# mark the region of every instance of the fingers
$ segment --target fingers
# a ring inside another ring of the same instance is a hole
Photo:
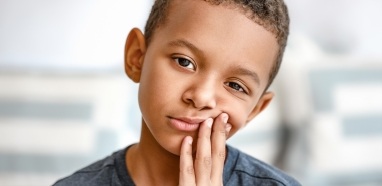
[[[195,161],[193,161],[192,150],[192,137],[188,136],[183,140],[180,155],[180,172],[179,185],[185,186],[188,185],[222,185],[224,164],[226,153],[226,139],[232,126],[227,123],[228,119],[228,115],[224,113],[218,116],[214,122],[212,118],[210,118],[204,121],[201,125],[199,129],[196,151]]]
[[[210,118],[206,120],[205,120],[200,127],[198,137],[197,145],[197,149],[195,158],[195,162],[196,184],[198,185],[209,185],[211,181],[210,180],[211,166],[212,162],[211,158],[211,129],[213,121],[213,120],[214,119]]]
[[[180,186],[184,186],[195,185],[195,176],[193,163],[192,150],[192,141],[193,141],[192,137],[188,136],[186,137],[185,137],[182,143],[180,155],[180,167],[179,184]]]
[[[212,152],[211,151],[212,159],[212,164],[211,181],[217,185],[222,185],[222,179],[224,164],[225,159],[226,155],[226,147],[225,149],[226,142],[226,138],[230,129],[231,129],[231,125],[227,123],[228,119],[228,115],[225,113],[221,113],[215,120],[214,124],[212,128],[211,144]]]

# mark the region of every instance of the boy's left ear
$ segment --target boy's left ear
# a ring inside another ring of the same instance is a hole
[[[273,98],[274,97],[274,93],[272,92],[265,92],[259,100],[257,104],[248,117],[247,121],[245,122],[247,123],[253,119],[256,116],[264,110],[269,104]]]
[[[125,72],[132,81],[136,82],[136,83],[140,81],[141,72],[145,53],[146,51],[145,39],[143,33],[137,28],[133,28],[130,32],[126,40],[124,57],[125,67]]]

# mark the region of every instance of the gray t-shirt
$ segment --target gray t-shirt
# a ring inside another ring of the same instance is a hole
[[[223,184],[227,186],[239,186],[243,185],[248,186],[254,185],[269,186],[301,186],[298,182],[280,170],[256,159],[232,147],[227,145],[227,151],[228,149],[227,158],[224,166],[223,179]],[[84,168],[67,177],[57,181],[53,186],[133,186],[135,185],[126,167],[125,155],[128,148],[116,152],[111,155]]]

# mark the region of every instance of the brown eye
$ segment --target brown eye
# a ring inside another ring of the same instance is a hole
[[[185,58],[175,58],[175,61],[181,66],[185,68],[191,69],[194,70],[196,69],[194,64],[189,60]]]
[[[241,86],[237,83],[233,82],[230,82],[226,83],[226,85],[235,90],[236,91],[242,92],[245,93],[247,92],[241,87],[243,86]]]

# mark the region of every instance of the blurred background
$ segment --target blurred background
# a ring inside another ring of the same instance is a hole
[[[140,115],[137,102],[137,84],[132,83],[123,73],[123,56],[124,44],[128,31],[134,27],[143,28],[153,0],[116,0],[112,1],[74,0],[61,1],[55,0],[0,0],[0,186],[50,185],[60,178],[69,175],[80,168],[132,143],[137,142],[140,129]],[[281,71],[271,89],[276,93],[276,98],[266,111],[227,142],[246,152],[287,172],[297,178],[303,185],[322,186],[373,186],[382,185],[382,10],[382,1],[370,0],[285,0],[288,5],[291,19],[291,32]]]

